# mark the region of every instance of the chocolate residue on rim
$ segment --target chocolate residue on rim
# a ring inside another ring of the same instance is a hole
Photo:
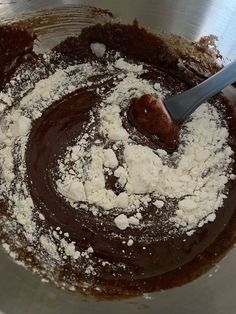
[[[101,42],[105,44],[108,49],[113,49],[118,51],[123,55],[136,61],[143,62],[153,65],[157,65],[162,69],[171,73],[174,77],[178,77],[183,81],[188,82],[189,86],[193,86],[219,70],[221,68],[216,61],[216,54],[214,49],[212,50],[206,47],[205,42],[203,46],[198,42],[191,42],[179,36],[171,34],[159,34],[155,35],[146,31],[144,28],[140,28],[136,20],[133,25],[112,24],[108,23],[104,25],[98,25],[83,29],[81,33],[78,37],[69,37],[54,49],[55,51],[59,50],[63,54],[69,59],[77,58],[81,60],[89,53],[89,44],[92,42]],[[75,52],[67,50],[70,45],[74,46]],[[123,37],[123,42],[119,41],[122,33],[126,33]]]
[[[11,25],[17,28],[23,28],[36,34],[39,40],[44,39],[45,35],[49,40],[52,35],[53,44],[55,40],[54,36],[56,32],[58,38],[64,39],[65,35],[69,35],[70,32],[74,33],[79,34],[82,28],[99,23],[105,24],[104,23],[112,21],[114,15],[107,9],[102,9],[91,6],[85,5],[70,5],[51,9],[47,9],[39,11],[34,15],[28,14],[25,15],[24,19],[20,20],[14,21]],[[62,24],[66,24],[65,30],[65,34],[61,27]]]
[[[33,44],[36,37],[35,35],[28,32],[24,29],[14,27],[4,26],[0,26],[0,54],[1,58],[0,65],[0,88],[2,88],[4,84],[8,82],[13,75],[15,71],[22,63],[26,63],[31,58],[36,56],[33,52]]]

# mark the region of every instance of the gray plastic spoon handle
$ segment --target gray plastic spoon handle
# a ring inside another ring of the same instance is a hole
[[[222,89],[236,81],[236,61],[234,61],[209,78],[198,85],[186,91],[181,94],[168,98],[164,100],[165,105],[173,119],[183,121],[204,102],[221,91]]]

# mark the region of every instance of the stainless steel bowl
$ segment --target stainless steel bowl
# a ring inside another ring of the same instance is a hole
[[[141,25],[153,31],[163,31],[172,32],[195,41],[205,35],[213,34],[219,36],[218,47],[227,62],[236,58],[236,21],[235,17],[236,7],[236,0],[178,0],[174,1],[168,0],[163,1],[153,0],[121,0],[117,1],[105,0],[87,0],[83,1],[63,0],[19,0],[15,1],[9,0],[0,0],[0,20],[4,22],[37,16],[37,23],[32,25],[41,38],[36,50],[44,51],[68,35],[78,34],[82,27],[89,25],[101,19],[101,15],[86,7],[76,7],[82,4],[109,9],[114,13],[116,18],[125,23],[137,18]],[[134,313],[139,312],[169,314],[187,313],[196,314],[202,313],[207,314],[235,313],[236,303],[236,272],[235,268],[236,256],[236,250],[232,250],[224,259],[209,272],[192,282],[183,286],[162,292],[155,293],[127,300],[117,301],[97,301],[91,298],[63,291],[50,286],[28,271],[12,262],[11,258],[1,250],[0,255],[0,310],[7,314],[52,314],[99,313],[110,312],[114,314],[123,312]],[[48,22],[48,10],[53,13],[55,17],[53,21]]]

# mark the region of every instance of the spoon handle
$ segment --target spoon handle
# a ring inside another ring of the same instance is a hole
[[[218,93],[224,88],[228,85],[236,81],[236,61],[234,61],[209,78],[198,85],[186,91],[181,94],[168,98],[164,101],[165,105],[173,119],[176,120],[183,121],[205,101]]]

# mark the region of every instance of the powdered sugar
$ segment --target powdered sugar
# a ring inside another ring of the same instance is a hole
[[[60,259],[57,251],[57,247],[51,239],[50,241],[50,238],[43,235],[42,234],[39,240],[42,246],[51,257],[57,260],[59,260]]]
[[[132,64],[126,61],[122,58],[120,58],[115,61],[114,66],[119,69],[128,71],[129,72],[143,72],[143,65],[140,65]]]
[[[164,206],[164,202],[160,200],[156,200],[153,204],[154,205],[158,208],[162,208]]]
[[[129,222],[127,216],[125,214],[121,214],[117,216],[114,220],[115,224],[120,230],[124,230],[128,228],[129,226]]]
[[[125,146],[124,155],[128,174],[126,188],[128,193],[140,194],[153,193],[173,198],[181,198],[178,204],[179,209],[176,212],[176,217],[171,218],[176,223],[187,228],[194,228],[203,218],[207,222],[207,217],[222,205],[225,197],[224,193],[220,193],[229,179],[229,175],[227,169],[231,162],[232,149],[225,144],[228,136],[228,132],[226,128],[219,125],[219,116],[216,109],[212,108],[207,104],[203,104],[192,116],[192,120],[184,125],[189,134],[185,137],[186,143],[184,147],[180,145],[175,157],[179,161],[175,167],[170,167],[163,163],[161,156],[156,155],[150,148],[139,145],[130,144]]]
[[[66,257],[71,257],[76,260],[80,257],[80,252],[76,250],[75,245],[74,243],[70,242],[68,242],[64,239],[62,239],[61,242],[61,247],[64,248],[64,251],[66,255]]]
[[[103,149],[104,159],[104,166],[110,168],[114,168],[118,166],[118,161],[114,152],[112,149],[105,149],[104,151]]]
[[[124,141],[124,165],[119,167],[115,152],[111,149],[104,150],[103,147],[93,147],[90,154],[92,158],[87,175],[90,180],[84,180],[84,190],[88,203],[97,205],[107,210],[117,207],[124,208],[133,206],[137,199],[142,200],[142,195],[151,194],[158,199],[153,203],[159,210],[165,203],[157,198],[161,196],[177,199],[181,199],[178,204],[175,217],[170,220],[188,230],[194,228],[202,221],[206,222],[211,221],[214,213],[223,203],[226,194],[220,193],[230,178],[229,166],[231,162],[232,149],[227,145],[228,132],[226,128],[220,125],[220,116],[216,109],[205,103],[192,115],[192,119],[184,126],[186,131],[181,140],[184,144],[180,145],[175,157],[178,163],[172,166],[167,165],[168,156],[163,150],[157,150],[157,154],[152,149],[134,143],[126,136],[114,136],[114,134],[124,134],[128,131],[123,128],[119,114],[121,107],[117,104],[122,102],[112,94],[108,98],[108,104],[113,101],[112,105],[104,107],[101,111],[102,134],[113,141]],[[125,193],[116,196],[113,191],[105,189],[104,167],[116,168],[113,174],[119,178],[119,182],[125,189]],[[137,80],[131,75],[132,79],[126,91],[127,94],[140,94],[136,89]],[[124,86],[122,81],[113,91],[116,96]],[[150,91],[151,87],[146,87],[147,82],[138,83],[138,87],[142,86],[142,90]],[[137,195],[136,199],[132,199],[131,195]],[[122,106],[126,100],[123,98]],[[113,118],[115,117],[115,126]]]
[[[30,129],[31,124],[31,120],[28,118],[24,116],[20,116],[12,125],[10,128],[8,135],[8,136],[11,135],[14,137],[17,137],[26,135]]]
[[[72,201],[77,202],[85,201],[86,199],[85,191],[83,183],[77,180],[73,180],[71,181],[62,185],[59,182],[58,185],[58,191],[67,198],[71,199]]]
[[[104,44],[98,43],[92,43],[91,42],[90,47],[92,51],[96,56],[100,58],[103,57],[106,51],[106,46]]]
[[[30,81],[28,86],[29,92],[23,91],[26,96],[21,99],[18,107],[12,109],[1,121],[2,127],[2,137],[1,135],[2,148],[0,152],[0,157],[2,168],[1,192],[3,199],[6,194],[13,212],[13,216],[16,220],[24,229],[24,234],[29,242],[36,243],[40,230],[36,223],[37,218],[36,215],[37,212],[35,208],[26,185],[25,149],[32,121],[40,117],[43,110],[52,104],[55,100],[59,99],[64,95],[74,90],[83,85],[84,78],[97,72],[97,67],[92,67],[90,63],[80,65],[70,66],[65,69],[59,69],[52,75],[35,83],[34,89],[31,90],[32,86]],[[59,262],[62,257],[52,237],[46,234],[39,235],[39,242],[42,248],[49,256]],[[74,250],[74,244],[69,241],[65,241],[62,237],[61,242],[61,247],[64,251],[65,256],[69,256],[75,259],[81,254]],[[79,190],[79,199],[76,193],[76,200],[83,200],[83,190],[78,181],[71,183],[70,187],[66,190],[68,197],[75,198],[74,189]],[[14,80],[12,80],[13,87],[9,86],[7,94],[1,93],[1,101],[5,102],[9,105],[14,102],[14,98],[11,99],[8,95],[14,94]],[[16,177],[13,168],[16,161],[20,164],[17,171],[17,181],[13,181]],[[10,192],[13,182],[15,186],[14,194]],[[18,76],[15,80],[20,81],[22,77]],[[40,212],[41,220],[44,218]]]
[[[134,243],[133,239],[129,239],[127,243],[127,246],[132,246]]]

